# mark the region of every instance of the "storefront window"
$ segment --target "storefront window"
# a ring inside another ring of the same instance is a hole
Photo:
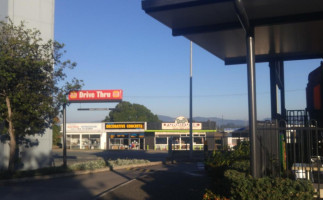
[[[180,148],[184,150],[189,150],[190,146],[189,148],[190,144],[190,137],[181,137],[181,144]]]
[[[109,142],[109,149],[131,149],[135,150],[144,149],[144,133],[110,133],[108,134]]]
[[[66,138],[66,145],[67,149],[71,149],[71,135],[67,135]],[[63,145],[63,140],[62,143]]]
[[[156,138],[156,144],[167,144],[167,138]]]
[[[71,149],[80,149],[80,135],[71,135],[71,142],[70,140],[71,145]]]
[[[194,144],[203,144],[202,137],[194,137]]]
[[[90,135],[91,147],[91,149],[100,149],[100,135],[98,134],[94,135]]]
[[[131,144],[129,145],[130,149],[134,149],[138,150],[139,148],[139,139],[131,139]]]
[[[82,149],[90,149],[90,144],[89,135],[87,134],[83,134],[82,137]]]
[[[113,133],[111,134],[109,134],[109,138],[110,142],[109,149],[129,149],[129,134],[123,133],[116,133],[118,134]]]

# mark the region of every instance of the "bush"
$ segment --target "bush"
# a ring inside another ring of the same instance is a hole
[[[228,170],[225,172],[225,176],[230,186],[230,196],[232,200],[239,199],[243,200],[274,199],[286,200],[299,199],[297,200],[313,199],[314,189],[310,181],[304,180],[293,180],[285,178],[277,178],[267,177],[256,179],[245,173],[239,172],[235,170]]]
[[[142,159],[118,159],[116,160],[109,160],[107,161],[107,165],[113,168],[113,167],[118,166],[132,165],[136,164],[140,164],[149,163],[150,161]]]
[[[229,200],[228,198],[220,196],[215,194],[210,190],[206,190],[206,192],[203,196],[203,200]]]
[[[99,160],[83,162],[81,163],[75,163],[69,166],[70,169],[75,171],[76,170],[92,170],[99,169],[107,167],[105,160],[101,159],[99,159]]]
[[[231,169],[232,169],[242,172],[249,173],[250,171],[250,161],[248,160],[239,160],[234,162],[228,167]]]
[[[284,200],[299,199],[313,199],[314,189],[311,182],[304,180],[294,180],[283,178],[266,177],[257,179],[253,178],[250,174],[250,164],[249,160],[250,150],[248,142],[242,142],[234,148],[234,151],[213,152],[213,153],[206,161],[206,167],[213,180],[214,185],[212,191],[207,190],[202,199],[217,199],[221,200],[229,197],[233,200],[238,199],[236,200],[276,199]]]

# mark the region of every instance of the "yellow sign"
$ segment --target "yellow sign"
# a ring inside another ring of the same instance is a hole
[[[111,122],[109,123],[105,123],[105,129],[145,129],[145,124],[143,123],[115,123]]]

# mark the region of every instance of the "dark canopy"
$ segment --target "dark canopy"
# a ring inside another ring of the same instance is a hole
[[[254,27],[256,62],[266,62],[272,60],[293,60],[317,58],[323,58],[323,0],[244,0],[243,3],[251,27]],[[246,63],[246,43],[244,30],[236,14],[235,5],[234,0],[142,0],[142,6],[146,13],[171,28],[174,36],[182,35],[223,60],[228,64]]]

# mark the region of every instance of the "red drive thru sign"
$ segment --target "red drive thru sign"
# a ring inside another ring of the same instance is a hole
[[[119,89],[120,90],[85,90],[73,91],[69,93],[68,98],[69,102],[114,102],[118,102],[122,101],[123,95],[123,91]]]

